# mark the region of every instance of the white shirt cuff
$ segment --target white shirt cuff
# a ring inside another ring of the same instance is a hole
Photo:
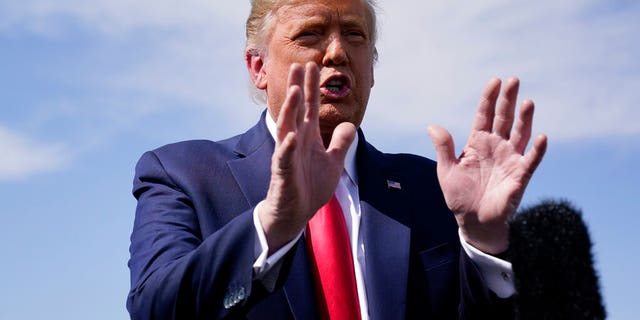
[[[292,240],[285,245],[270,256],[268,255],[269,249],[265,234],[259,219],[258,208],[262,202],[256,206],[253,212],[253,221],[257,236],[257,240],[255,243],[254,250],[256,259],[253,265],[254,274],[255,278],[261,280],[262,283],[269,292],[272,292],[278,277],[282,259],[296,243],[303,233],[303,230]]]
[[[514,277],[511,263],[485,253],[477,249],[465,241],[459,229],[459,236],[462,247],[466,253],[478,267],[485,280],[488,287],[500,298],[506,298],[510,297],[516,293],[514,282]]]

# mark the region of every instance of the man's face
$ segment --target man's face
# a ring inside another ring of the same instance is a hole
[[[290,65],[294,63],[304,64],[311,61],[317,63],[320,68],[320,123],[323,136],[330,134],[339,123],[347,121],[359,126],[362,120],[374,81],[373,76],[374,46],[371,37],[369,16],[366,5],[362,0],[302,0],[292,1],[278,9],[275,13],[271,35],[266,42],[267,50],[263,68],[268,108],[272,116],[277,117],[287,92],[286,84]]]

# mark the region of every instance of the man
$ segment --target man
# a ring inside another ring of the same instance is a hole
[[[223,141],[187,141],[163,147],[143,155],[137,166],[133,192],[138,201],[130,251],[131,285],[127,306],[133,319],[285,318],[365,318],[380,319],[417,318],[431,319],[508,317],[513,290],[509,283],[509,264],[494,257],[508,250],[506,220],[517,208],[530,178],[546,149],[546,136],[536,138],[530,151],[524,153],[531,134],[533,102],[524,101],[512,131],[519,80],[509,79],[499,100],[501,81],[492,79],[485,88],[469,138],[461,157],[455,158],[453,140],[446,130],[435,126],[428,129],[438,154],[438,164],[417,156],[383,154],[368,144],[359,129],[374,82],[373,69],[375,58],[375,14],[371,0],[254,0],[247,24],[246,64],[253,84],[266,94],[267,109],[258,124],[243,134]],[[325,284],[320,265],[327,259],[317,253],[314,215],[333,203],[338,203],[347,242],[334,248],[345,248],[352,255],[338,264],[338,273],[347,269],[351,280],[337,302]],[[336,316],[334,308],[350,309]]]

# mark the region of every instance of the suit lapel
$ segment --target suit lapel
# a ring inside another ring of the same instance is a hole
[[[365,276],[369,313],[372,319],[405,319],[407,285],[409,268],[410,228],[405,225],[408,219],[407,214],[398,204],[403,202],[403,190],[395,187],[389,187],[388,179],[400,183],[397,179],[389,175],[389,171],[384,167],[385,162],[381,153],[365,142],[363,135],[360,131],[360,143],[358,147],[357,160],[359,187],[362,217],[360,230],[365,247]]]
[[[261,200],[265,198],[270,178],[270,172],[271,158],[275,144],[266,127],[264,118],[266,113],[264,111],[258,124],[243,134],[237,144],[234,150],[238,157],[237,159],[229,160],[227,163],[238,185],[250,206],[255,207]]]

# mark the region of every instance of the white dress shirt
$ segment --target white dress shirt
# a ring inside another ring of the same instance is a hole
[[[369,319],[365,278],[366,269],[365,260],[365,246],[360,231],[361,213],[355,157],[358,140],[357,134],[347,153],[345,160],[345,168],[341,176],[335,192],[336,197],[342,207],[349,235],[353,258],[356,282],[362,318]],[[515,293],[511,263],[486,254],[465,242],[459,234],[461,244],[466,253],[479,268],[488,286],[498,297],[505,298]],[[270,256],[268,256],[269,247],[256,210],[253,217],[258,240],[255,246],[256,260],[253,266],[256,278],[261,280],[267,289],[272,292],[279,273],[281,258],[292,248],[305,230],[301,230],[297,237]],[[276,139],[276,124],[267,113],[266,120],[267,127],[272,136]]]

